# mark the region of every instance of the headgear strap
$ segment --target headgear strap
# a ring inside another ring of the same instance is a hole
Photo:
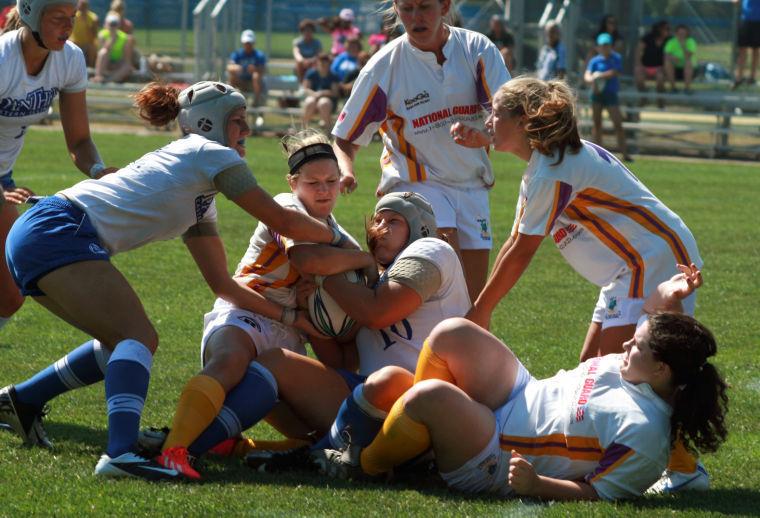
[[[306,146],[292,154],[288,159],[288,164],[291,175],[305,164],[311,161],[324,158],[334,159],[337,163],[337,158],[331,146],[323,143],[317,143]]]

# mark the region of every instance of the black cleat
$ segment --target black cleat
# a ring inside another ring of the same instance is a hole
[[[141,456],[131,452],[127,452],[115,458],[111,458],[107,454],[103,454],[97,464],[94,472],[96,476],[118,478],[140,478],[153,481],[170,480],[181,480],[183,477],[177,470],[165,467],[153,460]]]
[[[15,388],[12,384],[8,386],[0,389],[0,423],[6,425],[5,429],[10,429],[22,438],[25,445],[32,446],[37,446],[49,449],[53,446],[48,438],[45,430],[42,424],[42,419],[47,413],[46,408],[41,411],[18,401]]]
[[[310,446],[302,446],[291,450],[281,451],[259,450],[252,451],[245,457],[245,461],[248,466],[260,472],[271,473],[278,473],[296,470],[312,470],[316,468],[310,460]]]

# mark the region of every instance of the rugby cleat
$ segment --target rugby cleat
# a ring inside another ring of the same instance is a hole
[[[697,467],[694,472],[688,473],[676,471],[666,470],[660,479],[647,490],[646,494],[671,494],[683,491],[704,491],[709,489],[709,475],[701,462],[697,462]]]
[[[114,458],[109,457],[107,454],[102,455],[95,468],[95,476],[115,478],[140,478],[151,481],[174,480],[180,480],[182,476],[176,469],[166,467],[154,461],[131,452],[127,452]]]
[[[387,479],[386,475],[372,476],[364,473],[361,467],[360,458],[361,449],[360,447],[349,444],[347,448],[340,450],[325,449],[321,450],[314,450],[310,455],[312,463],[320,473],[329,477],[345,480],[370,481],[381,481]]]
[[[183,477],[193,480],[200,480],[201,476],[191,465],[194,460],[188,453],[187,448],[179,446],[165,449],[155,460],[157,463],[166,468],[175,470]]]
[[[42,424],[42,419],[47,413],[47,407],[41,411],[18,401],[15,388],[12,384],[0,390],[0,423],[4,424],[23,439],[25,445],[32,446],[37,446],[50,449],[52,445]]]
[[[309,446],[301,446],[293,449],[284,451],[262,450],[254,450],[246,455],[245,461],[248,466],[262,473],[278,473],[300,469],[307,470],[313,470],[317,468],[311,461]]]

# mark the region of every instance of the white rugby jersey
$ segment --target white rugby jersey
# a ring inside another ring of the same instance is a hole
[[[102,245],[112,254],[130,250],[155,241],[172,239],[179,236],[198,222],[216,222],[216,209],[214,199],[217,191],[213,181],[217,174],[231,167],[245,163],[235,150],[195,134],[190,134],[148,154],[116,172],[97,179],[85,180],[59,193],[86,212],[97,231]]]
[[[562,255],[577,272],[594,284],[604,286],[623,274],[631,273],[629,298],[642,298],[656,288],[657,284],[675,273],[674,263],[702,265],[694,237],[680,218],[657,198],[613,155],[597,145],[585,140],[578,154],[566,153],[561,164],[553,167],[558,158],[534,151],[522,179],[512,234],[551,235]]]
[[[69,40],[61,51],[51,51],[40,73],[31,77],[27,72],[21,49],[21,30],[15,30],[0,36],[0,177],[10,172],[22,148],[27,127],[42,120],[48,113],[49,108],[59,92],[72,93],[84,91],[87,86],[87,73],[83,52]]]
[[[420,305],[412,314],[388,327],[379,330],[364,328],[360,329],[356,340],[360,363],[359,372],[364,375],[368,375],[385,366],[395,365],[414,372],[419,354],[425,340],[436,325],[447,318],[464,316],[471,307],[467,286],[459,259],[454,250],[448,243],[436,238],[423,238],[415,241],[405,248],[396,258],[393,263],[382,275],[379,282],[388,282],[387,273],[397,261],[403,258],[420,258],[434,263],[439,269],[441,276],[441,284],[438,290]]]
[[[554,377],[542,380],[531,380],[523,392],[496,411],[501,448],[507,452],[515,450],[530,461],[539,475],[568,480],[583,480],[591,484],[603,499],[618,499],[639,496],[659,478],[667,465],[670,453],[670,423],[671,407],[645,383],[635,385],[622,380],[620,366],[624,355],[615,354],[590,359],[571,371],[560,370]]]
[[[252,235],[248,248],[236,269],[235,278],[245,279],[247,286],[259,292],[267,298],[284,306],[296,308],[296,295],[295,284],[300,276],[299,272],[293,268],[288,259],[288,252],[294,245],[307,243],[290,239],[275,232],[260,221]],[[309,213],[297,196],[292,193],[281,193],[275,196],[275,201],[284,207],[297,210],[307,215]],[[358,248],[358,244],[337,222],[331,214],[326,222],[332,227],[339,229],[342,233],[350,238]]]
[[[333,130],[334,135],[359,145],[367,145],[375,131],[379,130],[383,138],[384,150],[380,158],[382,174],[379,190],[385,192],[398,181],[419,182],[430,180],[457,187],[491,187],[494,179],[486,148],[472,149],[455,144],[449,133],[451,124],[460,121],[483,129],[485,118],[491,110],[492,95],[511,77],[498,50],[483,34],[449,26],[450,37],[442,49],[446,59],[442,66],[438,64],[434,53],[421,51],[410,43],[406,34],[392,41],[375,54],[361,72]]]

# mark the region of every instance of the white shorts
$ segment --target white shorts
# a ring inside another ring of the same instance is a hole
[[[460,248],[464,250],[491,250],[493,243],[490,227],[489,191],[485,188],[457,188],[431,181],[416,183],[402,182],[395,183],[388,192],[415,192],[424,196],[432,206],[435,214],[437,226],[441,228],[457,228]]]
[[[642,309],[646,298],[628,298],[629,282],[626,275],[626,280],[617,280],[603,288],[600,292],[599,297],[592,316],[592,322],[601,323],[603,329],[620,326],[633,325],[637,323],[642,314]],[[696,303],[696,291],[682,301],[684,313],[693,317]]]
[[[501,449],[499,438],[499,427],[502,422],[501,412],[508,411],[510,403],[524,390],[528,383],[534,379],[526,368],[520,363],[515,385],[507,402],[494,412],[495,416],[495,424],[493,434],[488,444],[483,450],[460,467],[453,471],[439,474],[450,488],[469,493],[492,493],[502,496],[510,496],[513,492],[507,481],[511,453]]]
[[[306,340],[303,334],[296,329],[247,310],[241,309],[228,303],[217,301],[212,311],[204,315],[204,329],[201,344],[201,364],[204,365],[204,355],[206,346],[211,335],[219,329],[228,326],[237,327],[245,331],[254,343],[258,356],[267,350],[279,348],[286,349],[305,355],[306,351],[304,345]]]

